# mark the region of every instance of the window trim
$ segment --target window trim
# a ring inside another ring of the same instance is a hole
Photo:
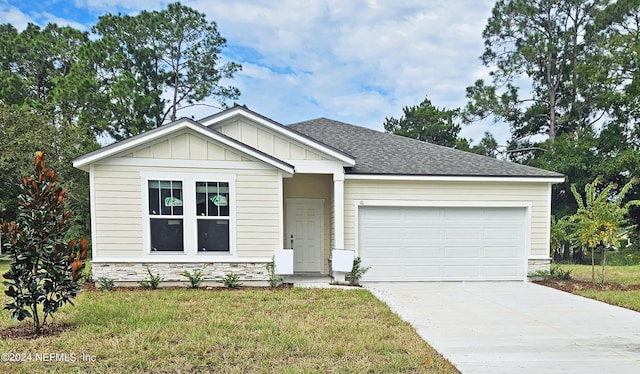
[[[143,229],[143,239],[142,243],[144,256],[155,256],[167,257],[174,256],[181,259],[185,256],[206,257],[209,261],[214,257],[222,257],[237,256],[236,239],[236,174],[204,173],[156,172],[141,172],[141,193]],[[149,214],[149,200],[148,183],[153,180],[169,180],[182,182],[183,206],[183,239],[184,251],[151,251],[150,222],[151,217],[158,217]],[[229,252],[213,251],[198,252],[197,240],[196,182],[229,182],[229,248]]]

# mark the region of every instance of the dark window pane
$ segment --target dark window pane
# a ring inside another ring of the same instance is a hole
[[[207,203],[208,201],[207,210],[208,216],[218,216],[218,209],[216,203],[218,203],[218,188],[217,183],[213,182],[208,182],[207,193]]]
[[[206,182],[196,182],[196,214],[199,216],[206,216],[207,197],[206,194]]]
[[[164,215],[171,215],[171,208],[170,204],[166,204],[172,201],[167,198],[173,197],[172,196],[171,189],[169,184],[165,185],[163,185],[161,189],[161,214]]]
[[[151,251],[183,251],[183,219],[156,219],[152,218],[150,221],[151,245]]]
[[[219,196],[220,196],[218,205],[219,209],[219,215],[227,217],[229,216],[229,196],[230,198],[229,189],[229,184],[226,182],[220,182],[219,185]]]
[[[198,252],[209,251],[229,251],[229,221],[223,220],[199,219],[198,222]]]
[[[149,215],[160,215],[160,207],[159,192],[160,192],[157,181],[149,181],[149,188],[148,192],[149,198]]]
[[[176,186],[174,181],[174,185],[172,191],[172,196],[174,197],[173,204],[173,215],[182,215],[183,213],[183,202],[182,191],[181,186],[177,187]]]

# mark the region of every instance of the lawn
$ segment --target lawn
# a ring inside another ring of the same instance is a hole
[[[17,363],[0,363],[0,372],[87,372],[104,373],[133,372],[220,372],[224,373],[265,372],[292,373],[305,372],[410,372],[457,373],[456,369],[420,338],[409,324],[402,321],[381,302],[364,290],[298,289],[248,289],[238,290],[206,290],[166,289],[143,291],[122,290],[103,292],[84,292],[79,295],[75,307],[65,306],[53,322],[69,326],[61,335],[34,339],[4,338],[0,340],[0,352],[30,355],[31,362]],[[9,319],[7,311],[1,311],[0,330],[19,323]],[[0,270],[8,268],[5,262],[0,265]],[[66,358],[68,362],[55,362]]]
[[[631,266],[606,266],[606,284],[613,287],[598,288],[582,289],[579,287],[574,286],[573,293],[630,309],[640,311],[640,265],[635,265]],[[571,270],[571,277],[576,280],[591,282],[592,276],[590,265],[573,265],[561,264],[560,267],[564,270]],[[596,267],[596,282],[600,281],[600,275],[601,267]]]

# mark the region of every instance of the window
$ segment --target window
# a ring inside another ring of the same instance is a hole
[[[148,189],[151,247],[151,251],[184,251],[184,227],[182,181],[175,181],[150,180],[148,183]]]
[[[147,253],[174,255],[235,255],[235,175],[217,174],[171,173],[160,172],[156,173],[143,174],[142,185],[144,193],[143,197],[147,202],[143,208],[146,223],[143,228],[145,238],[143,243]]]
[[[229,251],[229,212],[230,208],[229,203],[230,199],[228,182],[196,182],[196,210],[197,232],[197,244],[198,252],[217,251]]]

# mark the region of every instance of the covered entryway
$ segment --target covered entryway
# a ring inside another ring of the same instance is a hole
[[[364,265],[372,267],[362,279],[368,281],[436,281],[449,280],[454,281],[477,280],[525,280],[526,262],[525,258],[527,226],[526,207],[454,207],[360,206],[358,210],[358,249]]]

